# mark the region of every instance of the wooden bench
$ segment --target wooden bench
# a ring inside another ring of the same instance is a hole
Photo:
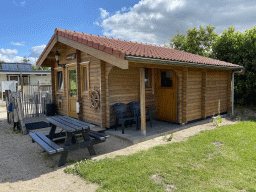
[[[26,123],[25,126],[28,132],[31,130],[39,129],[43,128],[50,127],[50,124],[46,122],[42,121],[40,121],[38,122]]]
[[[36,142],[50,155],[58,154],[64,151],[64,148],[58,145],[52,141],[42,133],[41,132],[38,132],[34,133],[29,133],[29,135],[32,139],[32,140]]]

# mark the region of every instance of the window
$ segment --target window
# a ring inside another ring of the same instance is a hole
[[[22,76],[23,80],[23,85],[28,85],[29,83],[28,76]]]
[[[58,71],[57,73],[57,77],[58,89],[56,90],[60,91],[63,91],[63,72],[62,71]]]
[[[83,72],[84,78],[83,79],[84,83],[83,81],[84,85],[84,89],[82,90],[87,91],[88,90],[87,79],[87,68],[85,67],[83,67]]]
[[[10,76],[10,81],[18,81],[18,76]]]
[[[81,63],[81,67],[82,81],[82,92],[84,93],[88,93],[89,89],[89,63]]]
[[[152,81],[151,83],[152,79],[152,70],[148,68],[145,68],[145,88],[152,88]]]
[[[173,83],[172,82],[172,74],[173,76],[172,71],[167,71],[165,72],[161,72],[161,87],[172,87]]]

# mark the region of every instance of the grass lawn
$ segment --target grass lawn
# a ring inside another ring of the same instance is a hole
[[[79,175],[85,179],[100,185],[99,191],[180,191],[250,191],[248,192],[256,191],[256,119],[242,122],[235,125],[223,126],[210,131],[204,131],[194,136],[190,137],[187,141],[158,146],[146,151],[127,156],[118,156],[112,159],[108,158],[97,161],[88,160],[75,164],[74,168],[66,168],[65,171],[69,173],[74,173]]]

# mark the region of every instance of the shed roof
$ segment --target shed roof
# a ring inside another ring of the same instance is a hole
[[[11,74],[9,73],[17,74],[21,72],[24,74],[49,74],[52,72],[50,71],[36,71],[32,70],[32,64],[24,63],[0,63],[1,67],[0,72],[2,74]]]
[[[43,54],[44,54],[56,35],[64,37],[82,44],[115,56],[121,59],[126,59],[126,56],[134,56],[139,57],[165,60],[182,62],[203,64],[208,65],[218,66],[235,67],[244,68],[238,65],[227,62],[198,55],[182,51],[177,50],[172,48],[152,45],[123,40],[106,37],[89,34],[79,32],[60,29],[56,28],[55,33],[51,39],[43,52],[40,56],[36,64],[38,64],[42,58]]]
[[[7,71],[7,70],[12,71],[32,71],[32,67],[31,64],[23,63],[1,63],[2,69],[2,70]]]

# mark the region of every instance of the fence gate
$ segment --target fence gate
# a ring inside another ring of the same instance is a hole
[[[52,101],[52,94],[49,92],[44,92],[40,91],[38,92],[34,92],[32,96],[32,94],[23,94],[23,98],[21,99],[22,103],[22,109],[24,116],[24,118],[39,116],[44,115],[46,111],[46,103],[48,103]]]

